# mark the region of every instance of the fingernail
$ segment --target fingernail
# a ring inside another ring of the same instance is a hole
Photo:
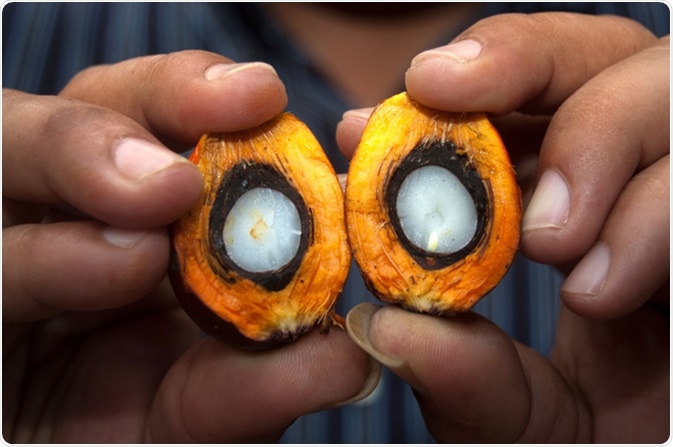
[[[569,191],[566,183],[559,173],[553,170],[548,170],[543,173],[534,192],[523,218],[522,223],[522,231],[526,231],[538,229],[549,228],[560,229],[566,224],[569,213]]]
[[[429,59],[445,58],[449,58],[460,63],[466,63],[478,57],[482,49],[481,45],[478,41],[471,39],[466,39],[441,47],[429,50],[419,54],[411,61],[411,67]]]
[[[252,62],[250,63],[217,64],[208,68],[204,73],[205,79],[212,81],[224,79],[236,73],[243,71],[255,69],[270,72],[277,76],[277,73],[271,65],[261,62]]]
[[[347,182],[347,173],[340,173],[336,175],[339,182],[342,192],[345,193]]]
[[[105,240],[110,243],[121,248],[125,248],[126,249],[131,248],[137,244],[147,233],[142,231],[129,230],[111,227],[108,227],[102,230],[102,235]]]
[[[566,279],[561,288],[562,292],[591,296],[596,296],[601,290],[607,277],[610,263],[610,252],[608,246],[602,242],[597,242],[594,246],[581,260]]]
[[[381,352],[373,345],[370,336],[370,330],[374,316],[381,307],[373,303],[361,303],[350,310],[346,317],[346,328],[347,332],[353,341],[362,349],[384,365],[390,368],[402,368],[406,363],[402,360]]]
[[[345,401],[339,402],[329,408],[333,408],[345,406],[357,403],[362,401],[371,395],[376,390],[380,383],[382,375],[382,368],[380,363],[374,359],[370,357],[369,362],[369,370],[362,387],[360,391],[354,396]]]
[[[358,109],[352,109],[344,112],[342,116],[342,120],[352,119],[354,120],[367,121],[371,115],[373,108],[362,108]]]
[[[116,147],[114,153],[114,161],[117,168],[123,175],[132,180],[140,180],[164,169],[178,162],[185,162],[186,160],[166,149],[140,139],[130,138],[124,138]]]

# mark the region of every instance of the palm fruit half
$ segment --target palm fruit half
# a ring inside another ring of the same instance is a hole
[[[346,210],[347,230],[352,253],[369,289],[382,301],[400,305],[407,309],[423,313],[446,315],[467,311],[502,279],[513,260],[519,245],[521,213],[521,197],[509,156],[496,130],[483,113],[450,113],[423,107],[403,92],[380,103],[370,117],[349,167],[346,190]]]
[[[303,123],[290,113],[285,113],[257,128],[240,132],[205,134],[190,157],[203,174],[205,185],[200,203],[173,226],[174,267],[174,288],[184,308],[206,333],[219,338],[230,339],[251,347],[276,346],[288,342],[317,325],[329,325],[335,316],[333,308],[347,276],[351,259],[344,223],[344,197],[333,168],[315,137]]]

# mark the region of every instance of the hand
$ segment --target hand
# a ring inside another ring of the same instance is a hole
[[[513,341],[487,320],[471,314],[445,319],[411,314],[395,308],[363,305],[352,310],[347,317],[348,332],[364,348],[413,386],[429,428],[439,442],[663,442],[669,435],[669,338],[668,298],[669,258],[669,39],[658,39],[637,23],[626,19],[555,13],[528,15],[505,15],[483,20],[458,37],[454,44],[417,55],[405,76],[408,93],[424,105],[450,111],[486,111],[492,114],[519,171],[525,198],[531,195],[526,186],[536,184],[523,219],[522,250],[530,259],[572,269],[561,289],[563,307],[557,329],[557,343],[549,360]],[[346,113],[337,133],[343,153],[352,153],[369,111]]]
[[[220,56],[199,51],[133,59],[115,65],[91,67],[74,78],[57,97],[35,96],[12,90],[3,90],[3,390],[3,435],[12,442],[232,442],[276,439],[300,415],[363,396],[374,387],[377,377],[365,354],[341,331],[308,334],[290,346],[261,354],[242,351],[204,337],[179,307],[166,278],[170,244],[166,226],[189,210],[202,192],[202,178],[197,168],[165,147],[184,148],[194,144],[203,132],[237,130],[258,125],[282,111],[286,104],[285,88],[271,67],[261,63],[235,64]]]

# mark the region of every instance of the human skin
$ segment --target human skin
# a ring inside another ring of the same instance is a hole
[[[549,359],[512,340],[490,322],[473,314],[444,319],[368,304],[354,308],[347,317],[348,331],[360,345],[414,387],[429,429],[439,442],[664,442],[669,436],[669,118],[669,38],[658,39],[637,23],[623,18],[551,14],[506,15],[485,19],[462,33],[451,45],[418,54],[405,75],[408,94],[425,105],[448,111],[485,111],[491,113],[516,163],[537,158],[533,192],[524,191],[527,202],[522,228],[522,253],[534,261],[556,265],[570,273],[559,290],[562,303],[555,347]],[[370,109],[348,111],[339,126],[337,138],[344,154],[352,155]]]
[[[238,64],[215,54],[193,51],[134,59],[113,65],[92,67],[77,75],[57,97],[43,97],[3,89],[3,436],[13,442],[231,442],[276,440],[298,416],[362,398],[375,388],[381,369],[341,330],[313,331],[289,346],[263,353],[247,351],[203,337],[179,306],[165,277],[169,259],[168,225],[189,210],[200,196],[203,181],[196,167],[164,146],[181,149],[197,140],[202,133],[215,130],[238,130],[253,127],[280,113],[286,106],[285,88],[271,67],[262,63]]]
[[[206,130],[235,130],[255,126],[278,114],[287,104],[282,84],[270,67],[258,64],[242,66],[210,53],[188,52],[133,60],[83,71],[56,97],[41,97],[3,90],[3,344],[5,405],[2,434],[14,441],[92,442],[119,441],[235,442],[275,440],[297,416],[364,396],[375,383],[368,358],[340,331],[313,333],[282,350],[252,354],[202,338],[177,306],[165,280],[169,241],[164,227],[188,210],[202,188],[197,170],[164,148],[184,148]],[[539,152],[535,184],[547,171],[546,187],[568,185],[568,213],[529,207],[521,250],[534,260],[571,267],[600,240],[605,246],[586,259],[604,261],[607,246],[610,262],[605,279],[582,289],[597,263],[579,263],[561,292],[564,303],[551,362],[512,340],[486,319],[470,314],[449,320],[417,315],[394,308],[358,307],[349,314],[346,325],[357,343],[414,387],[429,428],[438,441],[663,441],[668,435],[668,319],[654,304],[668,305],[668,40],[661,41],[629,20],[562,15],[502,16],[480,22],[457,39],[473,38],[481,44],[479,55],[468,60],[472,45],[420,55],[407,73],[407,91],[419,101],[448,111],[481,110],[494,113],[509,149],[521,141],[520,159]],[[337,135],[344,153],[352,153],[367,113],[347,114]],[[437,86],[460,81],[465,88],[438,90]],[[519,132],[534,123],[531,142]],[[545,114],[548,118],[521,116],[515,111]],[[538,204],[551,193],[538,186]],[[177,88],[190,90],[190,95],[173,95]]]

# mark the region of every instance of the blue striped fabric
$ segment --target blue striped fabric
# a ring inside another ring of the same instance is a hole
[[[334,144],[334,129],[343,112],[351,108],[312,67],[310,63],[288,41],[257,4],[246,3],[75,3],[9,3],[3,8],[2,85],[34,93],[55,94],[80,70],[92,64],[109,63],[141,55],[189,49],[202,49],[222,54],[240,62],[262,60],[273,65],[286,85],[289,99],[288,109],[308,124],[322,144],[337,170],[344,173],[348,164]],[[303,417],[290,427],[281,441],[292,443],[433,443],[425,427],[416,402],[408,386],[386,371],[380,387],[375,394],[364,402],[345,408],[321,412]],[[491,319],[516,339],[545,354],[552,347],[558,308],[558,291],[562,277],[551,268],[518,258],[501,284],[476,306],[475,310]],[[568,10],[590,13],[614,13],[635,18],[659,35],[669,34],[670,14],[666,5],[658,3],[529,3],[517,4],[495,3],[483,5],[481,16],[505,12],[531,12],[541,10]],[[353,269],[337,309],[344,314],[358,302],[375,301],[366,289],[357,271]],[[448,33],[443,43],[454,36]]]

